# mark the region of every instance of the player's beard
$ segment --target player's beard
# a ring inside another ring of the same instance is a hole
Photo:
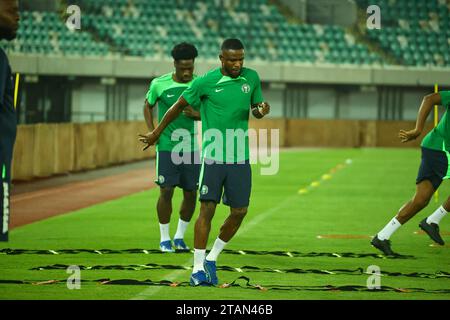
[[[237,78],[240,74],[242,70],[242,68],[238,69],[240,70],[235,70],[232,68],[228,69],[227,68],[227,73],[233,78]]]

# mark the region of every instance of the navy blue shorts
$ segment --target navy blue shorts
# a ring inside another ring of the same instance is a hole
[[[417,184],[424,180],[429,180],[432,184],[435,190],[437,190],[443,180],[449,178],[449,162],[448,157],[446,152],[442,151],[435,150],[422,147],[422,157],[418,175],[416,179],[416,184]]]
[[[199,185],[200,194],[199,201],[213,201],[220,204],[220,199],[222,198],[224,204],[233,208],[239,208],[248,207],[250,199],[251,189],[251,167],[248,160],[244,163],[215,163],[215,162],[208,164],[208,161],[203,163],[200,175]]]
[[[199,152],[192,152],[184,154],[173,153],[169,151],[159,151],[156,155],[156,173],[157,179],[154,181],[161,187],[179,187],[186,191],[192,191],[197,190],[200,170],[200,157]]]

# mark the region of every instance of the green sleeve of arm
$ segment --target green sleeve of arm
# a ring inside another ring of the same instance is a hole
[[[151,83],[148,91],[146,97],[147,100],[150,105],[153,106],[155,105],[158,98],[158,92],[157,87],[158,87],[156,82],[152,81],[152,83]]]
[[[201,98],[203,89],[202,84],[202,77],[198,77],[192,82],[191,86],[184,91],[182,95],[184,99],[188,102],[188,104],[194,107],[200,106],[201,102]]]

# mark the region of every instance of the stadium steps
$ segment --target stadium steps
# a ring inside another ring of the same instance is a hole
[[[368,38],[367,33],[366,22],[367,16],[365,11],[358,7],[357,10],[357,22],[352,28],[348,28],[348,32],[352,34],[357,40],[359,42],[364,44],[368,47],[370,51],[375,53],[379,55],[385,62],[387,64],[397,65],[401,65],[401,60],[399,59],[388,51],[383,50],[383,49],[378,42],[372,41]]]
[[[303,22],[300,18],[293,14],[291,9],[282,3],[278,0],[268,0],[268,3],[273,5],[277,7],[280,12],[286,19],[288,23],[292,23],[301,24],[306,22],[304,20]]]
[[[386,52],[393,56],[404,65],[417,66],[450,66],[450,8],[448,4],[445,0],[431,0],[427,1],[417,0],[380,0],[378,4],[381,10],[382,25],[380,30],[369,30],[367,33],[367,38],[376,43]],[[356,0],[357,4],[365,13],[365,9],[371,2],[367,0]]]

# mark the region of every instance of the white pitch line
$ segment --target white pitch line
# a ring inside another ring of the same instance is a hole
[[[298,199],[298,194],[295,194],[285,199],[275,207],[274,207],[259,214],[249,222],[241,227],[238,231],[240,233],[246,232],[265,219],[273,213],[279,210],[289,203],[293,200]],[[350,164],[351,163],[351,159],[347,159],[346,161],[346,165]],[[326,173],[320,176],[322,177],[325,175],[330,175]],[[318,182],[314,180],[312,183]],[[344,165],[342,168],[346,167]]]
[[[292,195],[294,196],[287,197],[276,206],[259,214],[247,223],[242,226],[237,232],[242,234],[242,233],[246,232],[255,226],[268,217],[282,208],[287,204],[289,204],[292,200],[297,199],[298,199],[299,195]],[[245,219],[244,222],[245,224]]]
[[[149,287],[130,299],[131,300],[146,300],[150,297],[153,296],[159,292],[163,287],[164,286],[151,286]],[[177,270],[173,272],[164,277],[164,279],[166,279],[170,281],[174,281],[175,280],[187,271],[191,271],[189,270]],[[192,258],[188,259],[184,264],[185,265],[189,264],[192,260]]]

